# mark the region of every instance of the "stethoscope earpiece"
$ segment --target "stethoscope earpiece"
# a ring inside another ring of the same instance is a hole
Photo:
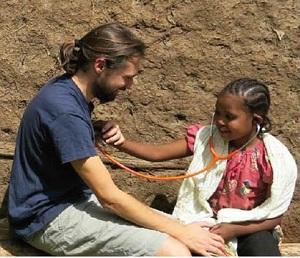
[[[259,133],[261,129],[261,128],[260,124],[257,124],[256,127],[257,127],[256,132]]]

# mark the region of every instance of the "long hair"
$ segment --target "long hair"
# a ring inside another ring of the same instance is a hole
[[[113,69],[119,67],[128,59],[135,56],[144,56],[145,48],[145,44],[139,39],[125,26],[115,23],[110,23],[95,28],[89,32],[79,40],[76,40],[62,44],[60,48],[60,57],[61,65],[67,74],[73,75],[80,69],[84,71],[88,69],[90,63],[96,60],[96,58],[102,57],[106,58],[106,67]]]

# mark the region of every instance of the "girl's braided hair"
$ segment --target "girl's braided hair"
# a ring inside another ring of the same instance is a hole
[[[262,117],[264,121],[260,124],[261,128],[260,133],[267,132],[271,130],[272,126],[271,122],[267,115],[269,110],[270,105],[271,103],[269,90],[265,84],[257,80],[248,78],[242,78],[231,82],[220,92],[219,96],[227,94],[230,94],[243,97],[244,98],[246,107],[253,113],[256,113]]]

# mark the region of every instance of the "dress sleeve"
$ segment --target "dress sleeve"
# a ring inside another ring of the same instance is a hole
[[[189,126],[188,126],[187,130],[186,139],[188,146],[189,150],[193,153],[194,153],[194,147],[196,135],[199,130],[200,129],[204,126],[199,124],[194,124]]]

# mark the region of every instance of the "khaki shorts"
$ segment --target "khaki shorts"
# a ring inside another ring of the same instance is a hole
[[[169,235],[160,232],[139,227],[103,209],[94,194],[93,194],[88,201],[81,202],[67,208],[44,229],[25,239],[31,245],[52,255],[61,256],[66,255],[79,256],[152,256],[156,254],[162,243]]]

